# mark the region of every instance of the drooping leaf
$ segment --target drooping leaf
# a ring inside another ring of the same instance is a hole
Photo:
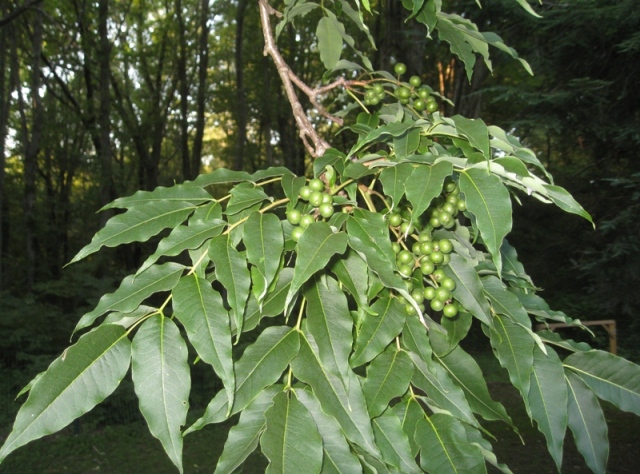
[[[198,430],[209,424],[224,421],[227,417],[243,410],[267,387],[273,384],[281,377],[282,373],[297,354],[300,346],[299,332],[287,326],[272,326],[265,329],[258,337],[256,341],[246,348],[241,358],[235,363],[236,389],[232,411],[228,411],[228,399],[225,391],[218,392],[208,405],[203,416],[184,432],[186,434]]]
[[[503,316],[498,315],[494,317],[494,324],[490,336],[490,342],[499,361],[501,366],[507,369],[511,383],[515,387],[519,390],[525,402],[528,398],[531,378],[531,374],[533,369],[533,354],[534,342],[525,329],[515,323],[508,318]],[[529,410],[528,403],[527,410]]]
[[[367,295],[368,285],[367,263],[354,251],[349,249],[346,254],[346,258],[336,259],[330,269],[338,278],[341,285],[343,285],[356,301],[359,307],[364,308],[368,308],[368,299]]]
[[[396,258],[388,234],[388,227],[382,214],[362,210],[358,210],[347,220],[347,230],[349,246],[361,255],[368,265],[378,276],[384,285],[388,288],[405,289],[402,279],[395,273],[395,264]]]
[[[455,281],[456,286],[452,293],[456,300],[460,302],[465,309],[482,322],[491,327],[492,323],[490,308],[483,291],[483,286],[479,278],[476,270],[462,257],[454,253],[451,256],[449,265],[445,266],[444,270],[447,275]]]
[[[211,195],[201,187],[190,183],[184,183],[166,187],[159,186],[152,191],[148,191],[140,190],[130,196],[119,198],[104,206],[101,211],[114,208],[118,208],[129,209],[152,202],[165,202],[176,201],[189,202],[196,205],[213,199]]]
[[[216,184],[222,184],[244,182],[252,182],[252,176],[245,171],[236,171],[225,168],[218,168],[210,173],[202,174],[197,177],[193,182],[194,185],[204,187]]]
[[[412,384],[424,391],[431,402],[439,409],[446,410],[453,416],[473,426],[479,427],[479,423],[474,416],[468,402],[462,389],[453,382],[443,367],[436,362],[430,361],[423,361],[416,353],[408,352],[414,364],[415,368],[412,380]]]
[[[527,313],[522,304],[515,295],[507,291],[502,282],[494,276],[488,276],[481,279],[485,293],[489,299],[495,313],[507,316],[513,321],[521,324],[527,327],[531,327],[531,322]]]
[[[230,191],[231,197],[225,210],[225,214],[230,215],[234,215],[257,204],[269,199],[269,196],[260,188],[251,183],[242,183],[237,185]]]
[[[564,371],[568,389],[568,425],[572,432],[577,449],[583,456],[586,463],[594,473],[605,473],[609,454],[609,445],[607,423],[602,410],[596,396],[578,375],[570,371]]]
[[[312,392],[308,390],[296,389],[294,394],[307,409],[313,418],[322,439],[322,446],[324,454],[322,470],[323,474],[356,474],[362,472],[362,467],[357,458],[351,451],[348,443],[337,420],[323,411],[319,401]]]
[[[459,346],[448,352],[442,357],[438,355],[440,348],[448,348],[448,343],[445,335],[435,331],[430,331],[430,338],[436,353],[435,358],[447,371],[454,383],[460,387],[464,392],[472,410],[487,420],[500,420],[512,425],[512,421],[501,403],[494,401],[489,393],[485,378],[476,360]]]
[[[381,182],[386,196],[392,199],[391,200],[392,208],[396,208],[400,202],[405,192],[405,183],[414,169],[412,165],[408,163],[401,163],[384,169],[383,169],[379,176]]]
[[[420,448],[414,436],[417,425],[421,419],[425,417],[425,413],[422,407],[414,397],[406,397],[400,402],[393,406],[390,410],[400,421],[401,426],[404,432],[407,436],[411,447],[411,452],[414,458],[417,456]]]
[[[273,399],[277,394],[282,392],[282,385],[272,385],[259,394],[241,413],[237,424],[233,426],[230,430],[221,455],[216,466],[214,474],[232,474],[247,458],[257,447],[262,433],[266,426],[265,411],[269,409],[273,404]]]
[[[188,350],[178,328],[170,319],[159,314],[151,317],[141,325],[133,340],[132,347],[132,377],[141,412],[146,420],[150,433],[160,440],[166,453],[182,473],[182,453],[183,441],[181,427],[185,425],[189,402],[189,395],[191,384],[188,362]]]
[[[326,266],[333,255],[345,253],[347,242],[347,235],[343,232],[334,233],[329,225],[323,222],[317,222],[310,225],[301,236],[297,246],[297,258],[295,264],[293,277],[287,298],[285,307],[288,307],[295,295],[306,281],[317,272]]]
[[[293,275],[293,268],[283,268],[278,275],[275,287],[266,296],[261,309],[255,297],[251,296],[247,304],[245,319],[243,330],[248,331],[255,328],[263,317],[270,317],[282,314],[284,310],[285,302]],[[231,321],[232,334],[237,332],[233,321]]]
[[[361,326],[354,345],[354,351],[351,357],[350,363],[352,367],[357,367],[370,361],[383,351],[388,344],[401,332],[407,318],[404,306],[400,304],[396,298],[387,295],[380,298],[371,306],[372,314],[366,314]]]
[[[381,415],[385,410],[392,399],[402,396],[407,390],[412,377],[414,368],[413,363],[406,352],[391,347],[377,356],[367,367],[367,375],[362,385],[362,389],[368,406],[369,412],[372,418]]]
[[[45,373],[41,374],[32,382],[28,399],[19,410],[12,429],[0,450],[0,462],[16,449],[43,436],[57,432],[101,402],[115,390],[128,371],[131,357],[131,346],[125,329],[118,325],[103,325],[84,335],[51,364]]]
[[[283,176],[293,176],[293,173],[288,168],[281,166],[272,166],[267,168],[258,170],[251,175],[252,182],[257,182],[271,178],[276,177]]]
[[[316,31],[316,35],[318,40],[318,48],[322,62],[327,70],[332,70],[340,58],[343,44],[342,37],[344,30],[344,26],[333,17],[323,16],[318,23]]]
[[[423,473],[413,457],[408,437],[403,430],[400,420],[393,414],[384,414],[373,419],[373,426],[375,438],[377,443],[380,448],[384,460],[404,474],[415,473],[413,474]]]
[[[146,202],[130,209],[125,213],[116,215],[107,221],[106,225],[95,234],[91,242],[80,250],[69,263],[76,262],[97,251],[104,246],[111,247],[133,242],[144,242],[164,229],[176,227],[186,219],[195,209],[196,205],[191,202],[185,201],[162,200]]]
[[[430,340],[427,336],[426,328],[421,324],[417,318],[407,317],[405,323],[405,325],[402,331],[401,338],[403,347],[419,356],[424,362],[431,360],[432,356],[432,352]]]
[[[311,334],[318,345],[318,354],[323,366],[346,379],[347,373],[350,369],[348,360],[351,349],[352,340],[353,320],[350,314],[347,299],[335,280],[328,276],[315,278],[303,294],[307,301],[306,316],[307,331]]]
[[[281,255],[284,248],[284,239],[281,222],[275,214],[256,212],[250,215],[243,229],[243,240],[247,254],[247,259],[257,270],[259,277],[253,280],[253,291],[258,301],[262,301],[279,268]]]
[[[576,373],[595,393],[599,397],[612,403],[622,410],[640,415],[640,366],[613,354],[598,350],[593,350],[575,353],[567,357],[563,362],[566,367]]]
[[[420,446],[420,463],[422,468],[431,473],[443,474],[476,473],[486,473],[484,459],[478,447],[469,443],[463,426],[460,421],[449,415],[437,413],[431,416],[425,417],[418,422],[415,435],[416,440]]]
[[[311,386],[315,395],[320,402],[323,411],[337,420],[348,439],[370,452],[379,454],[378,450],[375,445],[372,429],[365,399],[355,374],[349,372],[350,378],[347,382],[348,389],[340,378],[323,366],[318,355],[317,346],[310,336],[301,337],[299,355],[291,363],[294,375],[303,382]]]
[[[152,255],[148,257],[137,271],[138,276],[163,256],[174,256],[178,255],[185,250],[198,248],[207,240],[220,234],[228,224],[224,220],[215,219],[211,221],[202,221],[190,222],[189,226],[185,226],[181,225],[173,229],[169,235],[160,241],[156,250]]]
[[[489,136],[488,130],[486,124],[480,119],[471,119],[458,115],[451,117],[460,135],[466,137],[471,145],[476,149],[481,152],[486,160],[490,159],[491,155]]]
[[[75,328],[74,332],[89,326],[99,317],[109,311],[131,312],[137,308],[143,300],[158,292],[170,290],[177,284],[185,267],[177,263],[169,262],[162,265],[154,265],[139,275],[130,275],[124,278],[119,287],[114,293],[110,293],[103,296],[94,310],[82,316]]]
[[[216,237],[211,240],[208,253],[215,266],[215,271],[216,277],[223,285],[227,291],[227,300],[231,310],[235,325],[240,330],[236,332],[236,338],[238,338],[242,329],[246,302],[249,294],[251,282],[250,275],[245,256],[245,252],[238,252],[231,244],[229,234]]]
[[[415,168],[412,173],[406,181],[405,186],[407,199],[411,202],[414,216],[421,216],[435,197],[441,193],[443,184],[446,177],[451,175],[453,168],[450,162],[442,161],[434,165],[422,165]]]
[[[464,194],[467,208],[476,218],[476,223],[482,239],[492,257],[500,276],[502,265],[500,250],[504,238],[512,228],[511,205],[509,193],[498,177],[488,173],[486,169],[472,168],[460,173],[460,189]]]
[[[539,430],[545,435],[548,450],[554,460],[559,472],[562,464],[563,444],[568,421],[567,404],[567,387],[564,381],[564,371],[560,360],[555,352],[548,347],[546,356],[536,345],[533,351],[533,368],[528,398],[532,419],[536,420]]]
[[[393,142],[394,153],[395,153],[397,159],[400,160],[414,153],[417,149],[420,143],[420,128],[414,128],[408,130],[406,133],[398,137],[394,137]]]
[[[291,205],[295,206],[298,201],[300,189],[304,186],[306,182],[306,178],[302,176],[299,177],[289,174],[288,175],[284,175],[281,181],[281,185],[286,197],[289,198]]]
[[[226,389],[229,400],[233,401],[235,390],[235,378],[233,369],[232,348],[229,314],[224,306],[222,298],[209,282],[192,274],[183,277],[173,291],[173,303],[174,313],[186,330],[188,337],[202,360],[207,363],[211,364]]]
[[[562,187],[548,184],[545,184],[544,187],[552,201],[563,210],[567,212],[579,215],[595,225],[590,215],[573,197],[573,196]]]
[[[263,454],[269,459],[269,464],[266,470],[268,474],[282,473],[297,474],[304,472],[310,474],[319,473],[321,469],[323,453],[322,448],[322,440],[314,421],[306,408],[293,394],[286,392],[281,392],[275,396],[272,406],[265,412],[266,428],[261,437],[260,442]]]

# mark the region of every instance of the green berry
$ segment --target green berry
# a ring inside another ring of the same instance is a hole
[[[309,186],[304,186],[300,188],[299,194],[299,198],[303,200],[308,201],[308,200],[310,196],[313,191]]]
[[[390,226],[395,227],[400,226],[402,223],[402,217],[400,214],[396,213],[392,213],[388,214],[388,222]]]
[[[456,286],[456,284],[454,280],[448,277],[444,277],[440,282],[440,286],[450,291],[454,290]]]
[[[420,269],[422,274],[424,275],[428,275],[432,274],[435,270],[435,265],[430,261],[423,261],[425,262],[421,262]]]
[[[394,70],[397,75],[401,75],[405,73],[407,68],[405,64],[400,62],[398,63],[396,63],[394,67]]]
[[[446,317],[451,318],[455,317],[458,313],[458,309],[456,305],[454,304],[448,304],[443,307],[443,315]]]
[[[453,249],[453,245],[451,241],[448,239],[441,239],[439,242],[439,248],[442,253],[447,254],[451,253]]]
[[[443,310],[444,306],[444,303],[440,300],[436,298],[435,298],[430,301],[430,307],[435,311],[439,311]]]
[[[304,229],[301,227],[294,227],[291,234],[291,238],[296,242],[298,242],[304,232]]]
[[[322,180],[318,178],[314,178],[309,181],[308,186],[314,191],[322,191],[325,189],[325,185],[323,181]]]
[[[319,214],[324,218],[328,218],[332,216],[334,212],[334,209],[333,204],[324,202],[323,203],[322,202],[318,208],[319,212]]]
[[[300,227],[304,229],[308,228],[311,223],[315,222],[315,220],[312,215],[308,214],[306,214],[301,217],[300,223]]]
[[[423,294],[425,299],[428,300],[432,300],[435,298],[436,294],[436,290],[433,286],[428,286],[424,288]]]
[[[293,225],[298,225],[300,222],[302,215],[301,211],[297,209],[290,209],[286,214],[287,220]]]

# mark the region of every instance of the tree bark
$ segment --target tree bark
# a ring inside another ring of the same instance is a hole
[[[245,14],[248,0],[239,0],[236,15],[235,59],[236,85],[236,97],[237,101],[236,106],[236,121],[237,125],[236,150],[233,169],[241,171],[244,167],[244,152],[246,140],[247,114],[244,81],[243,46],[243,37]]]
[[[189,131],[188,127],[189,105],[189,84],[187,76],[187,49],[186,29],[183,14],[182,0],[175,0],[175,10],[177,23],[178,37],[177,70],[177,75],[179,99],[179,150],[181,158],[183,178],[186,180],[192,175],[189,144]]]
[[[110,70],[111,44],[108,37],[107,24],[109,17],[109,0],[100,0],[98,8],[98,23],[99,43],[98,52],[99,74],[98,84],[99,90],[99,104],[98,121],[99,131],[101,175],[100,180],[100,208],[114,200],[114,194],[112,172],[111,121],[110,123],[111,101],[110,82],[111,68]],[[100,227],[104,226],[109,218],[114,214],[110,211],[100,212]]]
[[[196,98],[196,112],[195,133],[191,161],[191,175],[186,179],[195,179],[200,171],[202,156],[203,142],[205,123],[205,105],[207,86],[207,73],[209,61],[209,28],[208,23],[210,7],[210,0],[201,0],[200,25],[199,50],[198,77],[198,86]]]

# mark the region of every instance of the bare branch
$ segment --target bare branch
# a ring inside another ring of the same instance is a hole
[[[318,96],[324,94],[337,87],[348,87],[355,83],[341,78],[332,83],[315,89],[310,87],[299,78],[289,67],[282,57],[275,43],[270,20],[270,15],[281,16],[281,13],[271,7],[267,0],[259,0],[260,15],[265,43],[264,54],[272,58],[276,66],[289,101],[292,107],[295,120],[299,130],[299,134],[308,152],[315,158],[323,155],[330,146],[318,133],[306,114],[295,91],[294,84],[308,97],[311,103],[321,115],[339,125],[343,125],[343,120],[331,114],[318,102]]]

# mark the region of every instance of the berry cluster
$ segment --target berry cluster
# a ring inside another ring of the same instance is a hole
[[[427,301],[433,311],[441,311],[445,317],[454,318],[458,313],[460,306],[454,299],[452,293],[456,286],[455,281],[445,275],[444,267],[449,264],[453,247],[452,241],[446,238],[435,239],[431,231],[439,227],[452,228],[455,224],[455,218],[459,212],[466,209],[465,202],[460,196],[459,186],[452,180],[446,182],[442,193],[424,215],[429,219],[427,224],[415,235],[416,227],[422,227],[418,219],[412,219],[411,210],[407,207],[399,211],[394,211],[387,214],[387,221],[392,233],[398,239],[391,244],[396,254],[397,270],[405,280],[407,290],[422,311],[426,308]],[[399,296],[408,314],[416,314],[416,308],[405,299]]]
[[[333,196],[329,193],[325,192],[325,184],[319,177],[309,180],[308,184],[302,187],[299,192],[299,198],[303,201],[307,201],[311,206],[314,211],[310,214],[304,213],[297,208],[291,209],[286,213],[287,220],[294,226],[291,236],[294,241],[298,241],[307,227],[312,223],[316,221],[316,216],[318,215],[325,219],[330,218],[334,213]]]
[[[417,112],[427,111],[429,113],[435,112],[439,107],[435,98],[431,94],[431,90],[427,87],[421,87],[421,80],[419,76],[411,76],[408,83],[396,82],[398,83],[388,82],[391,85],[396,86],[393,92],[387,92],[383,84],[378,81],[367,89],[364,95],[364,104],[370,106],[375,106],[385,99],[388,94],[394,96],[403,105],[409,105]],[[393,69],[399,77],[406,72],[406,65],[402,63],[397,63]]]

